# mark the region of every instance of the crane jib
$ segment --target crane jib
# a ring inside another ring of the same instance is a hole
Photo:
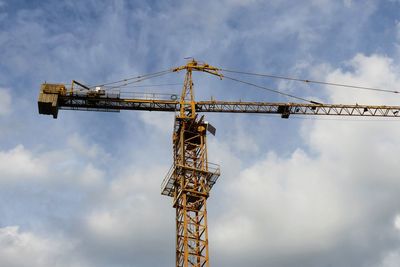
[[[290,114],[297,115],[325,115],[348,116],[366,116],[389,117],[399,117],[400,106],[382,106],[360,105],[319,104],[297,103],[280,103],[258,102],[243,102],[219,101],[211,100],[209,101],[199,101],[195,102],[195,106],[196,112],[248,113],[280,114],[282,118],[288,118]],[[175,100],[151,99],[124,99],[114,95],[95,96],[81,93],[67,94],[64,85],[58,84],[44,84],[41,89],[38,104],[40,114],[52,115],[57,119],[58,109],[64,109],[83,110],[113,112],[121,110],[142,110],[147,111],[178,112],[180,109],[179,101]]]

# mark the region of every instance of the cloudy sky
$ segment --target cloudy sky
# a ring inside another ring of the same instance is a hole
[[[71,1],[1,0],[0,5],[0,266],[9,267],[129,267],[161,267],[174,265],[175,234],[174,215],[171,199],[160,195],[160,184],[172,162],[171,136],[174,114],[147,112],[106,113],[61,111],[57,120],[38,114],[37,97],[40,84],[46,81],[68,83],[74,79],[91,85],[166,69],[185,64],[185,57],[192,57],[222,68],[398,90],[400,81],[400,0],[314,0],[294,1],[284,0],[156,1]],[[233,114],[209,114],[207,118],[217,127],[217,136],[209,138],[209,160],[221,165],[222,174],[209,199],[209,230],[211,266],[295,267],[400,267],[400,121],[393,119],[375,119],[292,117],[287,121],[276,116]],[[397,95],[242,76],[236,77],[288,93],[328,103],[400,105]],[[199,73],[194,75],[197,100],[207,100],[211,97],[222,100],[294,101],[285,97]],[[157,87],[152,84],[182,84],[183,73],[176,73],[145,82],[137,91],[180,94],[180,85]]]

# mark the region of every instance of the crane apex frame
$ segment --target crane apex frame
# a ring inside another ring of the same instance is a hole
[[[292,114],[299,115],[322,115],[376,117],[400,117],[400,106],[323,104],[312,101],[308,103],[243,102],[215,101],[195,101],[192,77],[192,71],[201,71],[223,78],[220,69],[204,63],[200,63],[192,59],[185,65],[169,70],[173,72],[186,71],[182,92],[179,101],[175,95],[171,95],[170,99],[160,99],[154,93],[152,97],[139,96],[132,98],[121,97],[120,92],[108,92],[100,88],[91,88],[73,80],[69,90],[64,84],[51,84],[45,83],[41,85],[38,101],[39,114],[51,115],[57,119],[59,109],[116,112],[123,110],[139,110],[172,112],[176,113],[172,139],[173,147],[173,163],[161,185],[161,194],[173,198],[173,206],[176,210],[176,267],[209,267],[208,227],[207,218],[207,201],[211,190],[220,175],[220,169],[219,165],[208,162],[206,133],[208,131],[215,136],[215,128],[207,122],[197,113],[212,112],[277,114],[286,119]],[[80,87],[74,89],[74,84]]]

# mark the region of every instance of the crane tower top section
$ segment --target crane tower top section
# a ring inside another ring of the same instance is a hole
[[[173,72],[177,72],[182,70],[186,70],[186,73],[183,87],[180,100],[180,113],[178,117],[181,119],[189,118],[191,119],[195,118],[196,114],[196,105],[194,95],[194,91],[192,77],[192,71],[200,71],[212,74],[218,76],[222,79],[223,75],[220,73],[218,68],[209,65],[205,63],[200,63],[191,58],[186,65],[173,69]]]

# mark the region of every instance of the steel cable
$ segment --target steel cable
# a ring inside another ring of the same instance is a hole
[[[231,70],[223,69],[219,69],[222,71],[232,73],[242,74],[256,76],[278,79],[279,79],[309,83],[321,84],[326,85],[342,87],[364,90],[376,91],[388,93],[393,93],[397,94],[400,92],[396,90],[391,90],[379,88],[368,87],[351,85],[338,83],[326,82],[304,79],[296,78],[281,76],[265,74],[254,73],[246,72]]]
[[[300,100],[314,104],[322,104],[308,99],[307,99],[297,96],[279,91],[280,90],[273,89],[255,84],[245,81],[237,79],[232,77],[226,76],[224,74],[224,78],[225,78],[241,83],[255,87],[261,89],[265,90],[282,95],[299,100]]]
[[[146,74],[128,78],[122,79],[117,81],[100,84],[91,86],[91,87],[95,87],[99,86],[100,87],[115,84],[126,82],[133,80],[138,80],[138,82],[149,78],[156,77],[172,72],[172,70],[163,70],[165,71],[161,71],[153,73]],[[131,83],[126,83],[129,84]]]

